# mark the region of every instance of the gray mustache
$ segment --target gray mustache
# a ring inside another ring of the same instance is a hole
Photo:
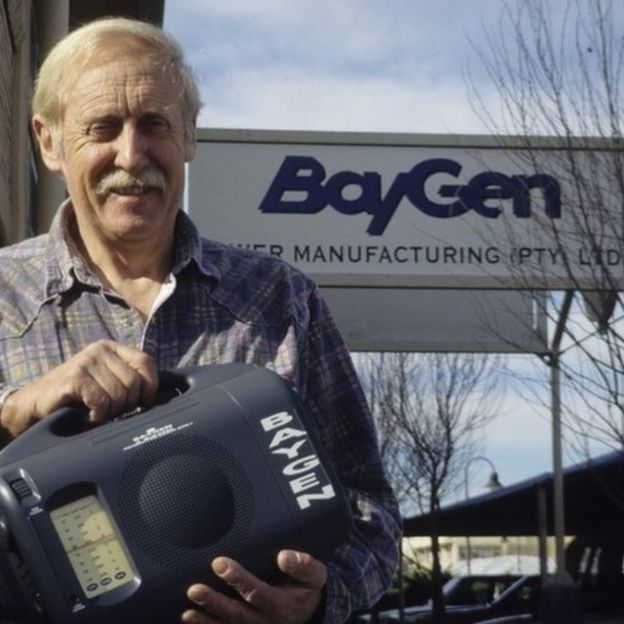
[[[104,175],[99,181],[96,188],[97,195],[104,195],[113,190],[133,187],[146,188],[153,188],[160,191],[165,190],[166,179],[164,173],[158,168],[153,167],[144,170],[137,175],[130,174],[123,170],[118,170],[112,171]]]

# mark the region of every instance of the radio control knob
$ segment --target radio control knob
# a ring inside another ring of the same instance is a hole
[[[33,495],[33,491],[25,479],[20,477],[10,482],[10,486],[13,491],[16,495],[19,500],[23,500],[29,496]]]

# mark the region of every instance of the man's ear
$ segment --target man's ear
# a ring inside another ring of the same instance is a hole
[[[58,144],[60,138],[57,133],[53,130],[45,119],[39,115],[34,115],[32,121],[32,128],[38,142],[42,158],[47,168],[54,172],[58,172],[62,170],[61,148]]]

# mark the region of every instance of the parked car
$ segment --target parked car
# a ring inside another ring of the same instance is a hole
[[[551,603],[553,586],[548,584],[541,593],[539,576],[464,576],[451,578],[442,589],[446,607],[445,624],[532,624],[538,621],[539,614],[547,618],[547,611],[561,599],[555,596],[555,602]],[[601,535],[597,536],[577,536],[566,548],[566,567],[578,592],[573,601],[578,599],[583,621],[595,621],[624,622],[624,538],[620,536]],[[431,603],[404,608],[404,622],[409,623],[427,624],[432,621]],[[370,615],[358,615],[354,620],[358,624],[400,622],[398,609],[380,611],[374,620]],[[540,597],[545,601],[540,605]]]
[[[468,576],[451,578],[443,587],[443,597],[445,604],[445,624],[472,624],[478,621],[513,615],[527,615],[533,618],[537,610],[540,581],[539,576],[524,576],[505,575],[501,576]],[[403,622],[425,624],[432,621],[432,605],[430,601],[425,605],[405,608],[403,614]],[[398,609],[379,612],[377,621],[384,624],[402,621]],[[355,620],[360,624],[374,621],[369,614]]]

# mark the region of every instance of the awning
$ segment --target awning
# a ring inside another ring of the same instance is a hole
[[[550,472],[441,509],[438,521],[438,534],[447,536],[466,535],[538,535],[540,531],[539,499],[543,495],[546,533],[553,535],[553,477]],[[622,536],[624,532],[624,451],[616,451],[564,469],[564,490],[565,534],[570,535]],[[430,535],[431,517],[427,514],[404,519],[405,536]]]

